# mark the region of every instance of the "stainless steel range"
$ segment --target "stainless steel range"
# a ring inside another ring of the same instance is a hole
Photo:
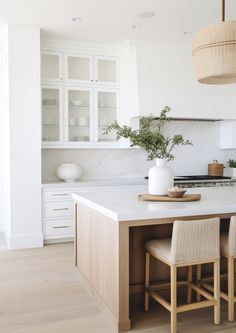
[[[236,179],[231,179],[230,177],[218,176],[198,175],[191,175],[187,176],[176,176],[174,179],[174,184],[184,188],[205,187],[226,186],[231,186],[235,185],[236,181]]]
[[[236,179],[232,179],[231,177],[218,176],[198,175],[189,175],[187,176],[175,176],[174,179],[174,184],[177,186],[184,188],[205,187],[228,186],[234,186],[236,183]],[[145,177],[146,180],[149,177]]]

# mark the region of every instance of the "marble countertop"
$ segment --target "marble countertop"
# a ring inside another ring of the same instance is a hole
[[[79,188],[98,188],[102,187],[127,186],[138,186],[147,185],[148,181],[145,179],[140,178],[136,179],[117,179],[95,180],[84,180],[75,182],[55,181],[49,181],[42,183],[42,187],[43,189],[52,188],[59,189],[59,188],[63,189],[70,188],[68,189]]]
[[[120,188],[104,189],[102,192],[100,191],[73,193],[72,196],[74,200],[78,201],[116,221],[126,221],[143,219],[166,218],[171,217],[215,214],[236,213],[236,186],[226,187],[200,188],[196,188],[188,189],[187,193],[200,193],[202,197],[200,201],[194,202],[147,202],[138,200],[138,194],[147,193],[147,186],[136,187],[130,188]]]

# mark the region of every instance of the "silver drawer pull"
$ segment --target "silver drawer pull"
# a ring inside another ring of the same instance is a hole
[[[69,228],[69,226],[54,226],[53,229],[67,228]]]
[[[64,194],[66,193],[62,194],[53,194],[53,196],[68,196],[70,194]]]
[[[56,211],[60,211],[69,210],[69,208],[55,208],[52,210]]]

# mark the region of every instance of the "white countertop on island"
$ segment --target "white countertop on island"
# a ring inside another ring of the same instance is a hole
[[[204,215],[219,214],[236,213],[236,186],[224,187],[196,188],[188,189],[188,193],[200,193],[202,197],[200,201],[192,202],[154,202],[140,201],[138,198],[138,194],[147,193],[147,186],[139,186],[141,187],[129,188],[122,188],[104,189],[100,191],[73,193],[72,196],[74,200],[91,208],[116,221],[124,221],[139,220],[161,218],[168,218],[182,216],[191,216]]]

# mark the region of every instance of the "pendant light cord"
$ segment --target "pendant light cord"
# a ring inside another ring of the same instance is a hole
[[[225,19],[225,0],[222,0],[222,20],[224,23]]]

